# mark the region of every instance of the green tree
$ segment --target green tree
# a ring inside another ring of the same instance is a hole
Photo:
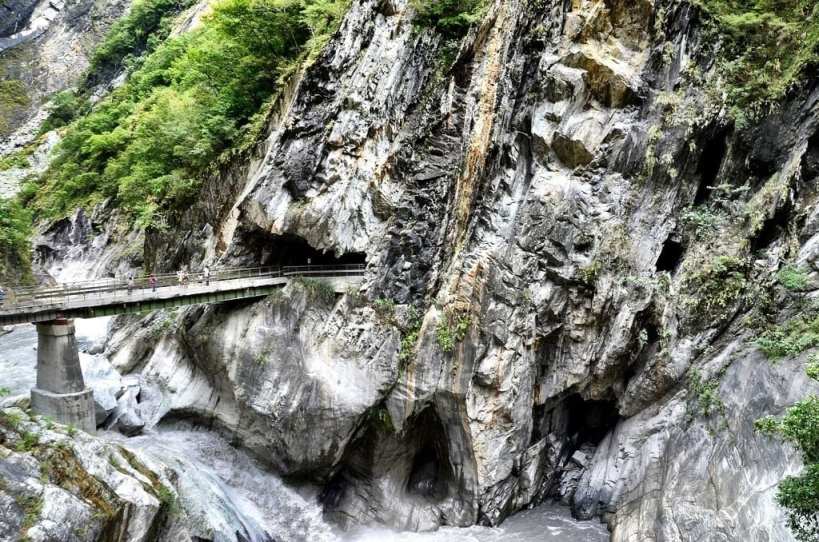
[[[782,419],[767,417],[757,421],[756,426],[760,432],[770,435],[777,435],[794,444],[801,453],[806,464],[803,474],[786,478],[779,486],[777,500],[787,511],[789,527],[797,539],[803,542],[814,542],[819,539],[819,397],[812,395],[789,409]],[[808,374],[815,378],[819,375],[809,370]]]

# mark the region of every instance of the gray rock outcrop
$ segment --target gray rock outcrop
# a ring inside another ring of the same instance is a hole
[[[151,269],[205,260],[227,265],[279,265],[288,258],[368,261],[367,290],[327,301],[300,284],[258,303],[235,303],[121,320],[106,349],[118,370],[142,375],[145,400],[129,407],[151,428],[168,415],[199,419],[220,427],[282,474],[322,485],[325,514],[340,524],[377,523],[418,531],[444,525],[498,524],[511,514],[550,497],[560,499],[580,518],[606,521],[615,541],[792,540],[775,500],[777,482],[802,468],[792,448],[752,431],[756,418],[777,413],[815,389],[803,375],[804,356],[770,365],[754,347],[754,320],[784,321],[796,304],[772,279],[782,261],[794,259],[809,268],[814,288],[819,250],[815,182],[819,175],[819,91],[812,82],[792,92],[782,106],[750,127],[736,126],[726,115],[716,61],[721,47],[696,4],[675,0],[498,1],[465,37],[451,44],[431,29],[418,29],[409,1],[356,0],[328,48],[297,80],[270,121],[266,138],[240,163],[205,183],[202,203],[165,232],[138,237],[145,254],[121,251],[111,242],[107,270],[144,258]],[[47,240],[87,229],[78,216],[45,233]],[[710,213],[703,227],[691,224],[691,213]],[[711,385],[706,406],[695,381]]]

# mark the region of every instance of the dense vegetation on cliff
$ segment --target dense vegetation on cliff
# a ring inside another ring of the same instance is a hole
[[[167,35],[169,3],[165,0],[145,0],[117,25],[93,58],[93,67],[99,70],[121,65],[132,70],[126,83],[67,127],[50,168],[41,180],[26,186],[22,195],[42,216],[55,217],[69,213],[78,206],[91,205],[109,197],[134,216],[140,226],[158,225],[164,213],[182,210],[194,200],[203,173],[226,151],[257,135],[265,110],[282,74],[291,71],[295,63],[313,54],[336,29],[346,9],[347,0],[223,0],[215,4],[212,12],[198,29],[159,42],[158,36]],[[83,100],[63,94],[54,111],[64,119],[72,118],[72,109],[85,108]],[[146,48],[152,51],[138,60],[132,54]]]
[[[435,27],[446,35],[452,36],[461,34],[472,25],[479,21],[482,17],[488,4],[487,0],[413,0],[412,3],[418,13],[418,23],[423,26]]]
[[[800,475],[787,478],[779,485],[778,502],[788,510],[788,525],[799,541],[812,542],[819,539],[819,397],[810,396],[789,409],[782,419],[766,418],[758,421],[757,426],[760,431],[772,435],[778,435],[791,442],[801,453],[806,464],[806,468]],[[814,360],[809,366],[808,375],[819,381],[819,364]]]
[[[819,5],[813,0],[696,0],[717,22],[717,31],[724,39],[725,50],[720,55],[721,68],[727,84],[723,86],[734,117],[741,125],[756,120],[767,112],[790,90],[804,82],[805,69],[819,65]]]
[[[0,198],[0,277],[10,277],[16,281],[26,279],[30,269],[29,258],[30,251],[29,240],[32,227],[31,213],[21,205],[19,201]]]

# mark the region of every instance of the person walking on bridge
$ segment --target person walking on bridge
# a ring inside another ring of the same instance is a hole
[[[205,266],[203,270],[203,281],[205,282],[206,286],[209,286],[210,278],[210,270],[209,266]]]
[[[129,272],[127,280],[127,290],[129,296],[130,294],[131,296],[134,285],[134,274],[133,272]]]
[[[149,284],[153,292],[157,291],[156,290],[157,284],[157,279],[154,273],[152,272],[149,277]]]

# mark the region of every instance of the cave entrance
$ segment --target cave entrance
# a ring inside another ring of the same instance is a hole
[[[597,446],[603,439],[616,425],[620,418],[615,400],[585,400],[578,393],[567,398],[565,403],[568,416],[567,435],[572,438],[578,447],[587,444]]]
[[[418,444],[412,460],[412,464],[406,485],[406,490],[408,494],[424,498],[429,501],[440,502],[447,498],[453,479],[449,458],[448,440],[442,423],[432,408],[426,408],[414,421],[410,438]]]
[[[695,195],[694,206],[699,205],[707,201],[710,194],[710,187],[714,186],[723,162],[727,149],[727,131],[719,131],[711,140],[705,142],[698,167],[698,171],[701,180]]]
[[[276,235],[258,230],[245,236],[245,251],[250,253],[259,264],[264,267],[302,266],[307,264],[319,266],[361,264],[366,264],[366,254],[353,252],[339,254],[317,250],[304,239],[298,236],[288,234]]]
[[[684,248],[682,244],[674,240],[669,237],[664,243],[660,254],[656,263],[656,270],[659,272],[667,272],[673,274],[678,268],[682,260],[684,252]]]
[[[751,240],[751,252],[757,252],[769,248],[776,240],[785,235],[789,221],[791,208],[790,204],[786,203],[778,208],[772,217],[768,218],[763,224],[759,231]]]

